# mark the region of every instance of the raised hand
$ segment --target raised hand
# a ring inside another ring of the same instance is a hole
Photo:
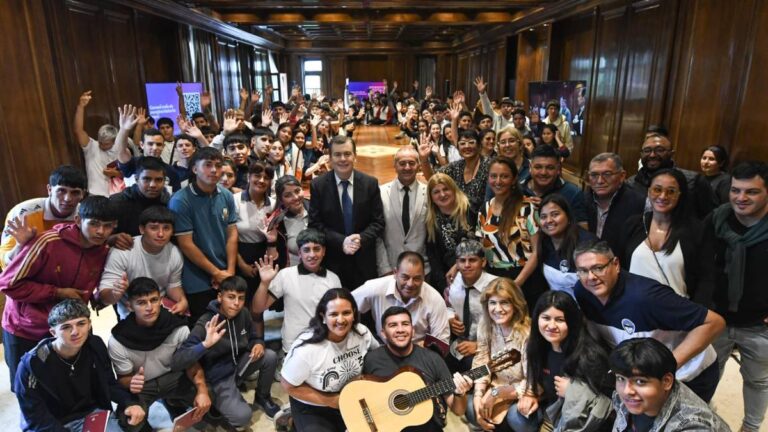
[[[178,96],[182,96],[183,93],[182,84],[181,82],[177,82],[175,89]]]
[[[433,90],[431,86],[426,86],[425,89],[425,99],[429,99],[431,98],[433,94]]]
[[[252,104],[257,104],[259,101],[261,97],[261,93],[257,90],[254,90],[251,94],[251,100]]]
[[[273,94],[273,90],[274,90],[272,85],[270,84],[266,84],[268,85],[264,88],[264,92],[268,95],[270,96]]]
[[[418,80],[414,80],[412,84],[412,86],[416,91],[419,87],[419,82]]]
[[[268,255],[266,255],[254,263],[258,271],[262,283],[268,283],[272,281],[277,274],[279,270],[279,266],[275,264],[273,258]]]
[[[235,113],[233,109],[228,109],[224,114],[224,121],[222,125],[222,130],[225,135],[231,134],[238,128],[239,122],[236,117]]]
[[[240,99],[244,101],[245,100],[247,100],[249,95],[248,91],[244,88],[241,87],[240,92],[239,90]]]
[[[131,378],[129,388],[131,393],[135,394],[139,394],[143,389],[145,381],[144,369],[142,365],[136,374]]]
[[[37,233],[37,228],[27,225],[27,219],[26,215],[20,215],[8,221],[6,231],[10,235],[14,238],[18,246],[22,246],[34,238]]]
[[[485,93],[487,85],[484,81],[484,79],[480,76],[479,76],[475,78],[474,83],[479,94],[481,94]]]
[[[263,127],[268,127],[272,122],[272,115],[273,113],[271,109],[267,108],[262,111],[261,123]]]
[[[223,326],[226,324],[226,320],[219,320],[219,314],[216,314],[205,324],[206,336],[202,344],[206,349],[210,349],[214,345],[223,337],[226,332],[226,328]]]
[[[320,116],[313,116],[310,121],[311,126],[314,128],[316,128],[322,120]]]
[[[279,124],[281,124],[289,122],[290,116],[290,114],[286,112],[282,114],[281,114],[279,118]]]
[[[211,105],[211,96],[209,92],[203,92],[200,98],[201,108],[207,107]]]
[[[133,105],[128,104],[123,106],[122,108],[118,107],[119,117],[119,123],[120,129],[124,129],[129,130],[135,126],[137,122],[137,118],[136,114],[137,110]]]
[[[460,105],[464,102],[465,98],[463,91],[459,90],[458,90],[454,92],[453,99],[454,103]]]
[[[461,106],[459,103],[454,103],[448,110],[450,120],[457,119],[461,112]]]
[[[146,124],[148,120],[146,109],[147,108],[140,107],[138,108],[137,109],[137,125],[143,128]]]
[[[395,88],[396,90],[398,86],[398,82],[397,81],[393,81],[393,91]]]
[[[92,98],[92,92],[93,91],[89,90],[81,94],[79,98],[78,105],[83,108],[87,106],[90,102]]]
[[[431,146],[429,140],[428,133],[421,133],[420,135],[419,142],[418,151],[420,159],[424,161],[429,157],[431,150]]]

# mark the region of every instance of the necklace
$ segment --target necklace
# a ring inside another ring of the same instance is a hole
[[[75,370],[75,366],[79,359],[82,352],[82,350],[79,351],[75,359],[72,363],[68,362],[65,360],[54,350],[54,351],[59,359],[59,360],[71,368],[70,369],[69,375],[70,377],[74,375]]]

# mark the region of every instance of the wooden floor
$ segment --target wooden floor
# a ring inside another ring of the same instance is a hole
[[[359,126],[353,135],[357,148],[358,153],[355,168],[378,179],[380,184],[388,182],[396,177],[393,159],[394,153],[399,148],[410,143],[409,138],[404,138],[396,139],[395,136],[400,132],[398,126],[389,125],[391,126]],[[366,147],[372,150],[367,152]]]

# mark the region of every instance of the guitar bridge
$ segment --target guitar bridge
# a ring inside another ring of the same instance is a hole
[[[374,421],[372,415],[365,399],[360,399],[359,401],[362,411],[367,423],[370,428],[371,432],[377,432],[378,430]]]

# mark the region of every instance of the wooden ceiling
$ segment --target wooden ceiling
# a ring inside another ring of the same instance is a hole
[[[517,16],[556,2],[556,0],[494,0],[490,1],[428,0],[390,0],[386,1],[364,0],[357,1],[303,0],[267,0],[259,1],[237,0],[180,0],[179,3],[211,15],[225,22],[231,23],[247,31],[278,36],[288,42],[297,41],[321,42],[336,41],[388,41],[410,43],[437,42],[449,42],[471,31],[494,25],[509,23]]]

